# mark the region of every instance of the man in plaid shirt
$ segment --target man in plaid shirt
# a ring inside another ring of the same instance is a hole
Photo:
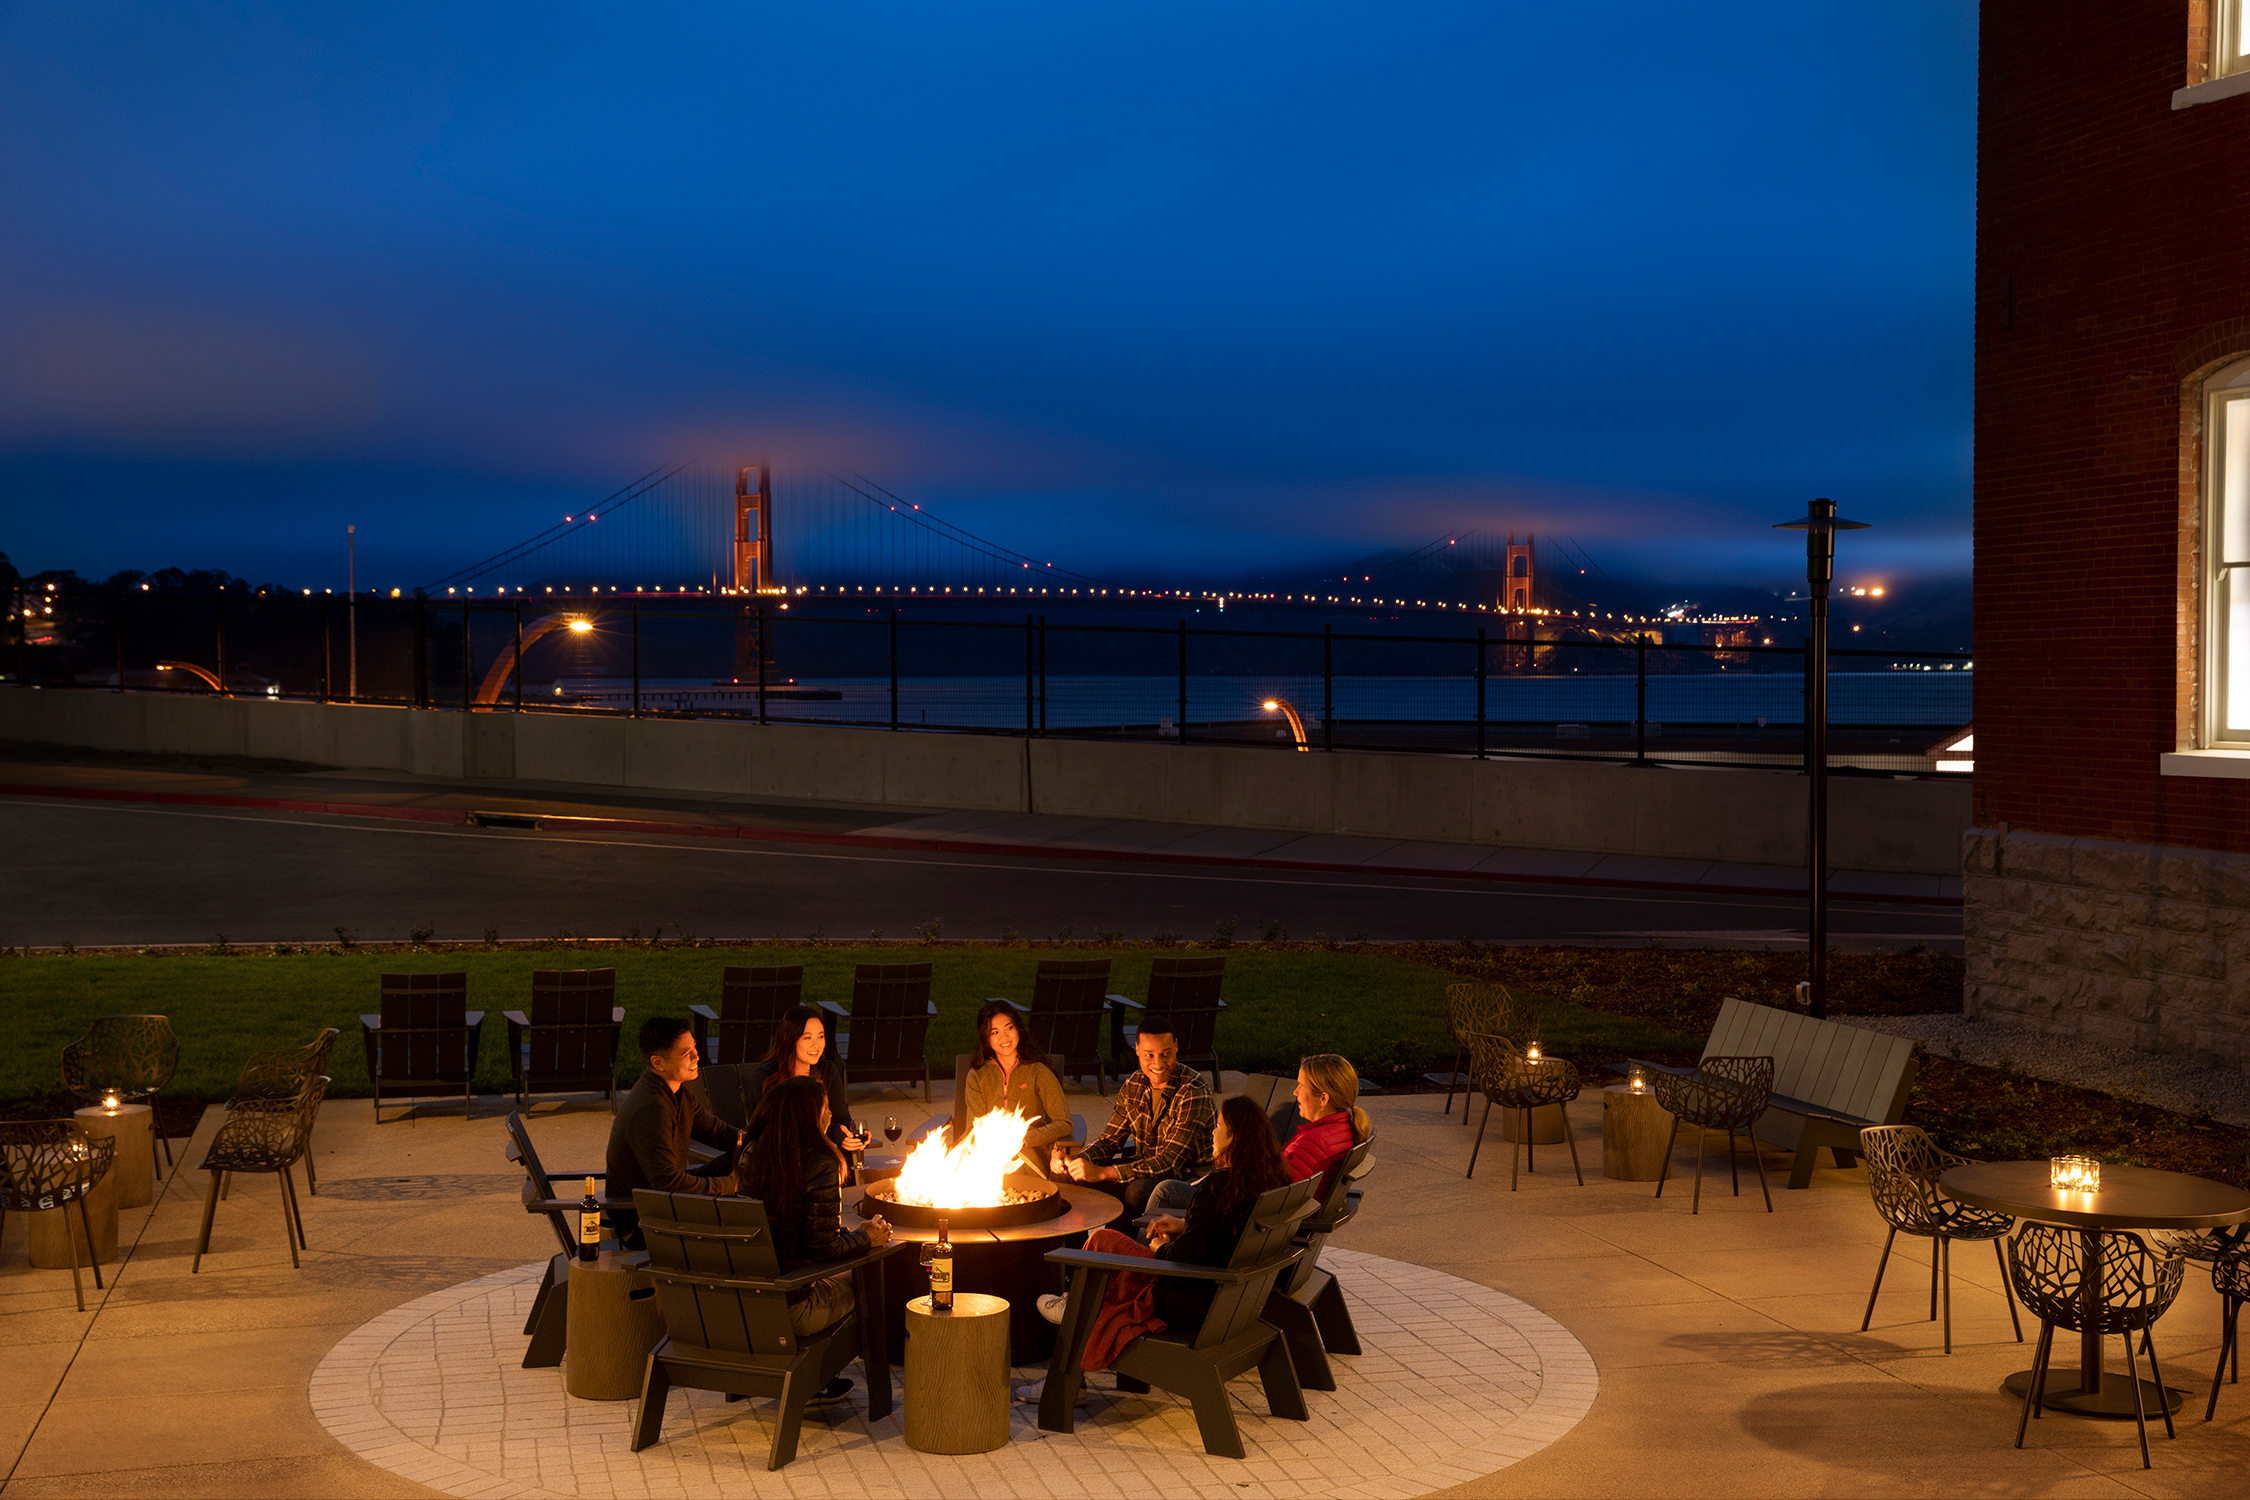
[[[1178,1043],[1168,1019],[1152,1015],[1142,1022],[1135,1043],[1140,1069],[1121,1085],[1107,1128],[1067,1165],[1072,1178],[1118,1194],[1135,1214],[1143,1212],[1155,1185],[1169,1178],[1193,1181],[1209,1171],[1212,1164],[1216,1106],[1200,1074],[1178,1064]],[[1129,1137],[1138,1147],[1137,1155],[1121,1163],[1115,1162]]]

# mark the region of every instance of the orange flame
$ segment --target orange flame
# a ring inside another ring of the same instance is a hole
[[[891,1190],[898,1202],[934,1207],[994,1207],[1006,1202],[1004,1176],[1021,1165],[1020,1153],[1032,1120],[1021,1113],[993,1111],[976,1118],[965,1141],[948,1151],[942,1130],[925,1139],[909,1156]]]

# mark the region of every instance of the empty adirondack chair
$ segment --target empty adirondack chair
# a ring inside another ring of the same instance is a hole
[[[381,1013],[360,1015],[368,1074],[373,1087],[373,1104],[379,1124],[384,1099],[429,1098],[458,1092],[467,1110],[473,1093],[484,1012],[465,1010],[468,973],[457,971],[431,974],[385,974],[381,976]]]
[[[783,1012],[803,999],[803,965],[770,966],[728,966],[723,970],[721,1004],[717,1012],[700,1003],[689,1006],[698,1050],[706,1067],[749,1065],[766,1056]]]
[[[932,1099],[926,1045],[930,1020],[937,1014],[931,997],[932,965],[926,962],[859,965],[855,968],[851,1009],[823,1001],[820,1008],[832,1017],[831,1035],[848,1027],[848,1032],[831,1044],[841,1050],[847,1083],[920,1080],[926,1104]]]
[[[1221,997],[1226,960],[1224,956],[1160,957],[1153,960],[1146,1005],[1119,994],[1110,994],[1113,1052],[1122,1073],[1134,1045],[1141,1014],[1163,1015],[1173,1023],[1181,1064],[1209,1072],[1213,1094],[1221,1092],[1220,1065],[1215,1053],[1215,1029],[1218,1016],[1226,1007]]]
[[[625,1011],[615,1004],[615,969],[604,968],[568,971],[534,970],[530,1013],[504,1011],[509,1030],[509,1050],[518,1109],[525,1107],[527,1094],[599,1092],[606,1097],[614,1113],[616,1098],[615,1070]]]
[[[1112,961],[1105,958],[1090,960],[1041,960],[1037,966],[1031,1003],[1024,1013],[1026,1029],[1059,1078],[1094,1076],[1099,1093],[1106,1094],[1109,1075],[1100,1051],[1110,1008],[1107,992]]]

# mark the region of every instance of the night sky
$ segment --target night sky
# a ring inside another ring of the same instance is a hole
[[[1968,568],[1975,23],[1972,0],[1894,0],[1886,5],[1411,3],[415,5],[117,3],[0,4],[0,546],[22,570],[211,567],[313,587],[342,585],[343,525],[360,525],[362,577],[431,577],[520,537],[668,459],[771,453],[777,466],[851,466],[979,531],[1086,571],[1269,575],[1469,526],[1569,531],[1611,570],[1699,588],[1801,579],[1802,538],[1766,529],[1821,494],[1879,529],[1847,539],[1844,577],[1939,578]]]

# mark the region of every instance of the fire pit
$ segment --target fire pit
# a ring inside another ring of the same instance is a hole
[[[892,1196],[896,1179],[869,1184],[860,1201],[858,1211],[863,1218],[880,1215],[893,1224],[934,1229],[940,1217],[947,1219],[950,1232],[1001,1228],[1043,1222],[1060,1216],[1069,1210],[1069,1202],[1054,1184],[1020,1178],[1004,1190],[1003,1201],[995,1205],[949,1206],[908,1202]]]
[[[910,1154],[897,1177],[869,1185],[858,1207],[863,1218],[880,1213],[893,1224],[931,1228],[943,1217],[954,1231],[995,1229],[1043,1222],[1068,1212],[1069,1202],[1054,1185],[1026,1166],[1020,1155],[1031,1121],[1021,1113],[991,1112],[977,1119],[963,1142],[948,1149],[942,1131],[926,1139]]]

